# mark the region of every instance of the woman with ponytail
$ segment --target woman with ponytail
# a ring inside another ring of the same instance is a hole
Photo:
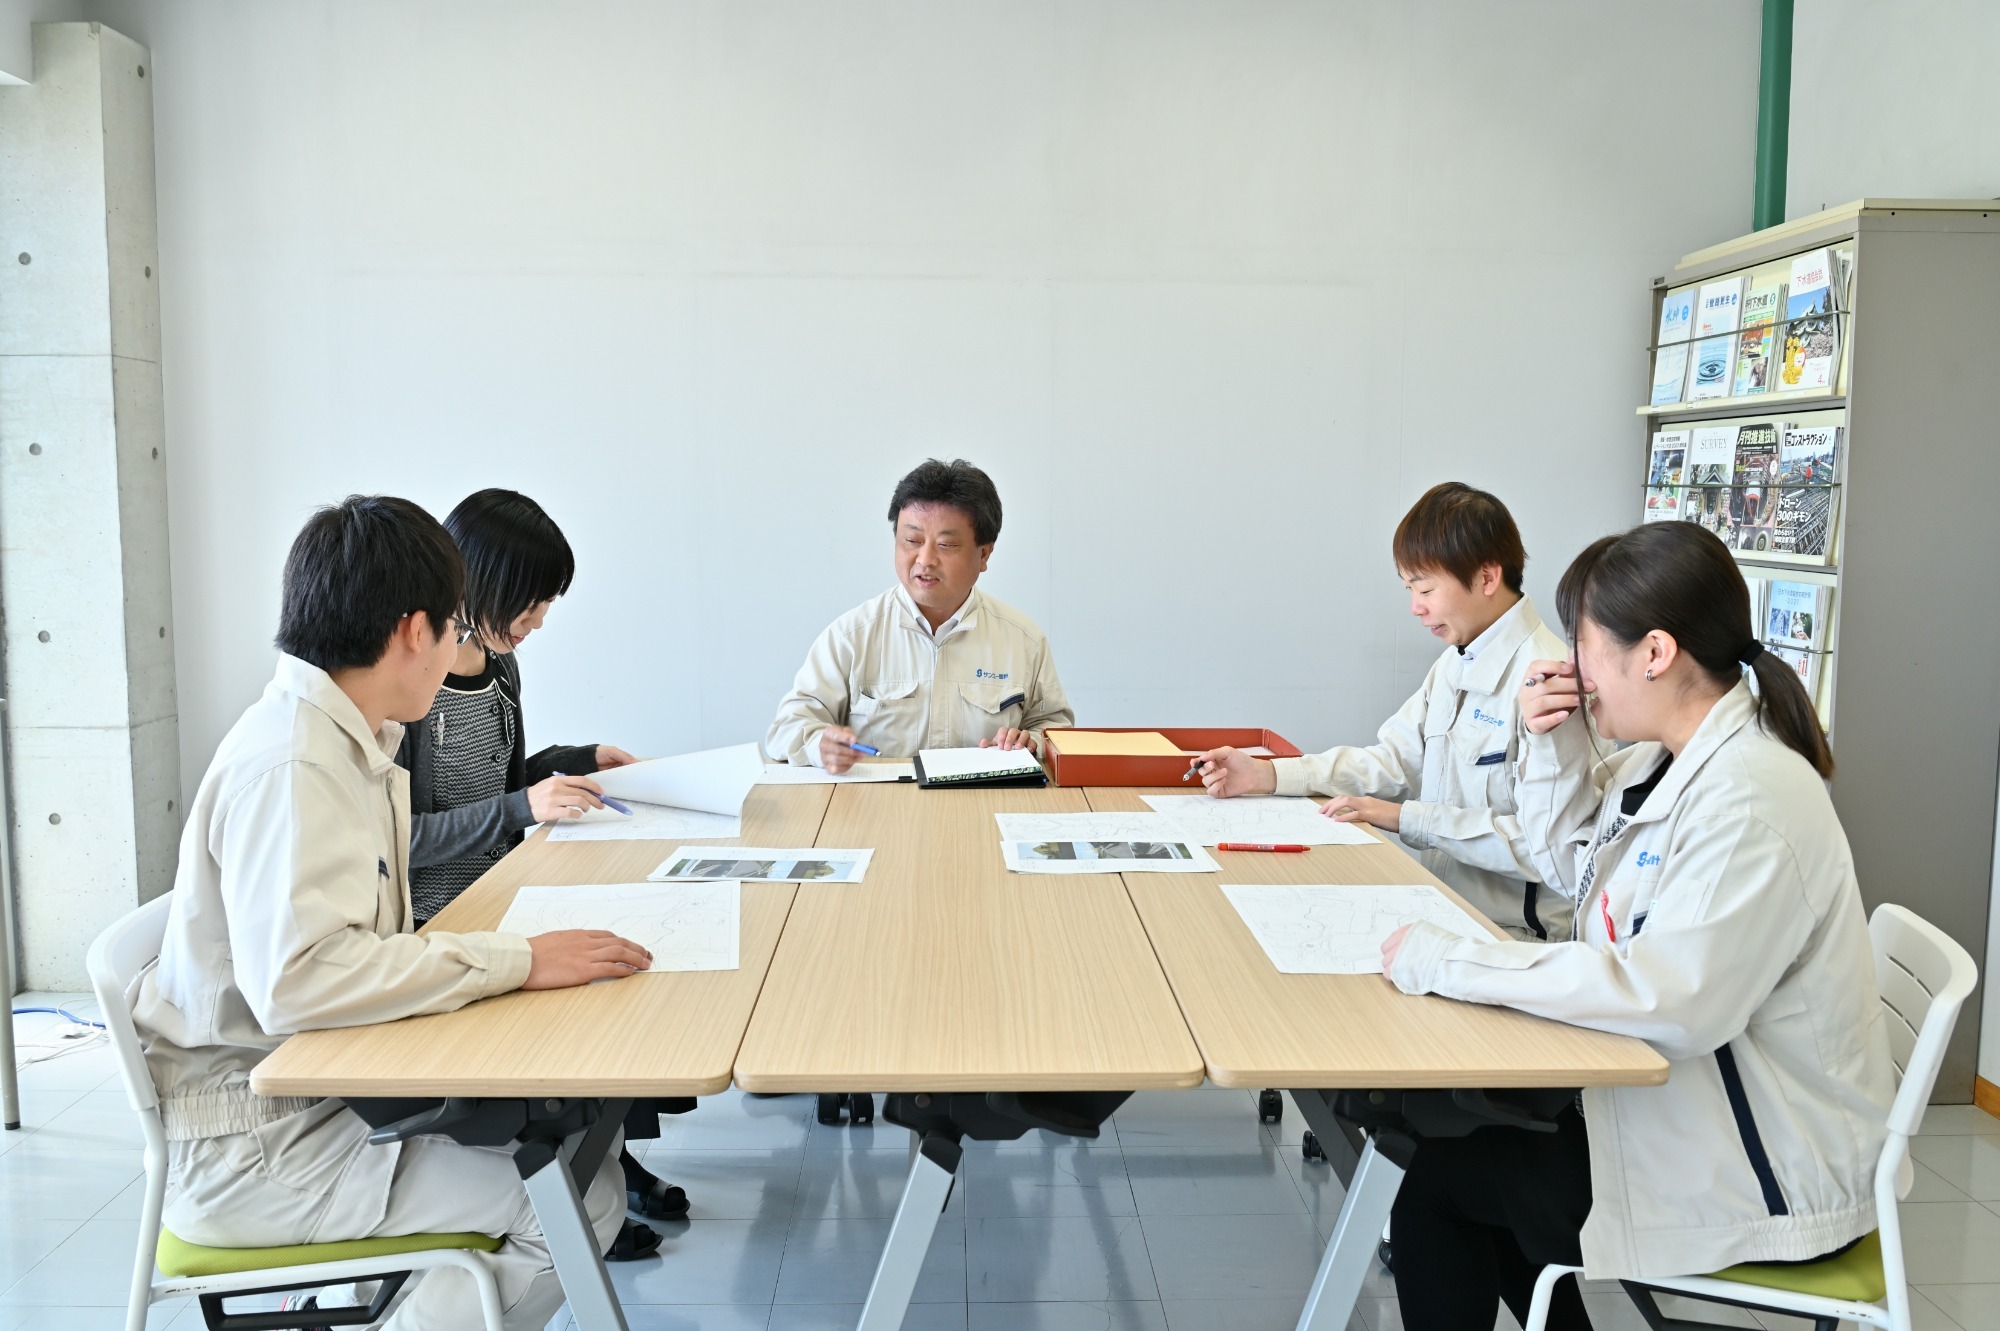
[[[1834,762],[1800,679],[1754,641],[1745,582],[1723,543],[1694,523],[1657,523],[1594,542],[1570,565],[1557,590],[1571,659],[1536,663],[1521,693],[1520,823],[1539,848],[1544,875],[1575,903],[1575,942],[1468,942],[1427,924],[1400,931],[1385,944],[1385,975],[1402,990],[1499,1005],[1647,1041],[1672,1064],[1661,1087],[1586,1089],[1549,1134],[1496,1125],[1418,1151],[1393,1213],[1400,1312],[1410,1331],[1490,1331],[1500,1298],[1524,1320],[1535,1274],[1546,1263],[1582,1264],[1593,1279],[1709,1273],[1742,1262],[1806,1262],[1844,1250],[1876,1228],[1871,1182],[1893,1084],[1863,909],[1847,841],[1823,784]],[[1590,1325],[1573,1281],[1562,1282],[1548,1325],[1566,1331]]]

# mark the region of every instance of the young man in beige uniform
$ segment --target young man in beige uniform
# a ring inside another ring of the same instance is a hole
[[[539,935],[411,933],[409,775],[393,763],[404,723],[423,719],[469,625],[456,623],[465,578],[452,538],[424,510],[402,499],[357,496],[314,515],[294,543],[285,568],[276,677],[221,742],[188,816],[161,956],[136,983],[133,1012],[161,1100],[170,1170],[163,1221],[180,1238],[213,1247],[276,1246],[433,1232],[481,1232],[505,1239],[491,1261],[509,1328],[542,1328],[564,1298],[510,1151],[469,1147],[435,1135],[370,1147],[367,1126],[338,1099],[262,1097],[249,1088],[250,1072],[291,1033],[444,1012],[507,990],[567,987],[631,974],[651,964],[643,948],[603,931],[577,930]],[[434,1331],[481,1326],[476,1294],[464,1273],[445,1269],[426,1275],[385,1326]],[[610,1244],[624,1216],[623,1182],[614,1147],[586,1193],[585,1205],[600,1243]]]
[[[945,463],[932,459],[920,465],[900,481],[889,504],[898,586],[839,617],[814,643],[766,737],[768,757],[842,773],[854,765],[862,744],[891,757],[908,758],[923,749],[973,746],[1040,751],[1043,730],[1074,723],[1044,634],[1026,615],[975,589],[999,535],[1002,512],[997,490],[984,472],[962,460]]]
[[[1338,747],[1320,755],[1263,761],[1227,748],[1203,754],[1202,780],[1218,798],[1255,793],[1330,795],[1323,812],[1340,820],[1365,822],[1399,837],[1429,869],[1510,934],[1528,940],[1569,938],[1570,903],[1562,893],[1544,885],[1517,815],[1518,691],[1532,661],[1561,656],[1566,646],[1545,625],[1521,590],[1525,551],[1514,520],[1497,497],[1452,481],[1431,488],[1403,518],[1391,543],[1397,570],[1411,593],[1411,611],[1447,647],[1413,696],[1380,728],[1375,745]]]

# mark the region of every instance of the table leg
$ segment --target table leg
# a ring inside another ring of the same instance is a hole
[[[902,1324],[929,1247],[962,1158],[962,1146],[944,1135],[928,1134],[922,1138],[913,1157],[911,1171],[860,1319],[858,1331],[896,1331]]]
[[[1336,1224],[1297,1325],[1297,1331],[1346,1331],[1414,1148],[1412,1140],[1394,1133],[1375,1133],[1363,1147]]]
[[[533,1170],[523,1169],[525,1187],[552,1255],[553,1265],[572,1310],[578,1331],[628,1331],[628,1326],[612,1285],[593,1229],[564,1154],[535,1142],[522,1147],[522,1156],[534,1151],[542,1159],[522,1162]]]

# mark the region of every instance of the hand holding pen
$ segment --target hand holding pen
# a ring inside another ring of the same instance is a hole
[[[1520,693],[1520,707],[1523,720],[1531,734],[1547,734],[1576,710],[1582,700],[1581,681],[1574,661],[1542,661],[1532,662]]]
[[[1207,794],[1217,798],[1227,798],[1240,795],[1273,793],[1276,789],[1275,767],[1270,762],[1253,757],[1232,747],[1224,746],[1194,756],[1188,771],[1181,776],[1183,783],[1199,775]]]

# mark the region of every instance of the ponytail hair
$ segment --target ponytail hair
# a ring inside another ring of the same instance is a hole
[[[1694,522],[1662,522],[1643,525],[1593,542],[1568,567],[1557,588],[1557,608],[1574,648],[1578,623],[1586,616],[1621,646],[1629,648],[1655,629],[1673,636],[1679,647],[1719,688],[1732,688],[1747,663],[1756,678],[1756,716],[1760,727],[1808,760],[1823,779],[1833,775],[1834,760],[1815,708],[1797,674],[1763,647],[1753,632],[1747,585],[1732,556],[1718,537]]]

